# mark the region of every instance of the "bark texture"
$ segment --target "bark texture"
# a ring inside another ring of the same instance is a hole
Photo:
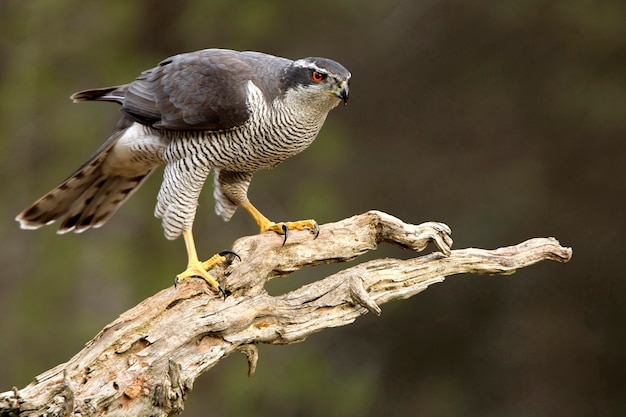
[[[444,224],[431,222],[413,226],[383,212],[372,211],[337,222],[320,226],[320,236],[315,240],[307,231],[292,231],[284,246],[282,237],[272,233],[241,238],[232,246],[241,258],[215,268],[212,273],[230,293],[226,299],[215,293],[201,280],[187,280],[163,290],[124,313],[86,344],[85,348],[68,361],[37,376],[29,386],[0,394],[0,415],[39,416],[165,416],[179,414],[196,378],[232,352],[238,351],[247,355],[250,375],[254,372],[258,358],[257,343],[286,344],[299,342],[315,332],[351,323],[359,316],[370,312],[380,316],[380,305],[392,300],[408,298],[453,274],[512,274],[518,269],[545,260],[567,262],[572,256],[572,249],[561,247],[555,238],[534,238],[514,246],[489,250],[470,248],[451,251],[450,229]],[[382,241],[418,252],[433,242],[436,252],[410,259],[378,259],[362,263],[280,296],[269,296],[263,286],[271,278],[291,273],[305,266],[348,261],[376,248]]]

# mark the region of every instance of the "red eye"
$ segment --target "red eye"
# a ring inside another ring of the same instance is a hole
[[[311,75],[312,80],[317,83],[321,82],[325,77],[325,74],[322,73],[318,71],[313,71]]]

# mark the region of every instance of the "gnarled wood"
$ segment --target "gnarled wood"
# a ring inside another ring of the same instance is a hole
[[[293,231],[284,247],[281,236],[271,233],[238,239],[232,248],[243,258],[211,271],[231,294],[225,300],[211,291],[202,280],[186,280],[176,288],[170,287],[145,300],[108,325],[72,359],[40,375],[27,387],[0,394],[0,415],[163,416],[178,414],[183,410],[183,403],[196,378],[232,352],[239,351],[246,354],[253,374],[258,357],[256,343],[285,344],[303,341],[307,336],[326,328],[347,325],[366,312],[380,314],[380,305],[391,300],[407,298],[456,273],[507,274],[543,260],[569,261],[572,249],[561,247],[554,238],[537,238],[512,246],[493,250],[473,249],[451,250],[450,229],[442,223],[408,224],[377,210],[334,223],[322,225],[319,237],[314,240],[308,232]],[[287,274],[305,266],[350,260],[377,247],[380,242],[386,242],[419,252],[432,241],[438,252],[407,260],[380,259],[362,263],[281,296],[269,296],[264,289],[264,284],[273,277]]]

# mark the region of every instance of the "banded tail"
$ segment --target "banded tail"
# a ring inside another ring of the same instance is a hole
[[[103,170],[103,164],[113,147],[123,134],[124,129],[112,135],[86,162],[58,186],[49,192],[15,217],[22,229],[36,229],[62,219],[58,233],[65,233],[73,231],[78,233],[90,228],[96,228],[102,226],[131,195],[135,192],[154,170],[153,168],[132,177],[106,174]]]

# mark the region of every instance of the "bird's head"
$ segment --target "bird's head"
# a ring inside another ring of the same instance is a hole
[[[323,106],[329,106],[328,110],[332,109],[342,101],[347,104],[349,93],[349,81],[351,77],[351,73],[342,65],[330,59],[317,57],[310,57],[293,61],[286,70],[284,81],[288,90],[293,90],[301,100]]]

